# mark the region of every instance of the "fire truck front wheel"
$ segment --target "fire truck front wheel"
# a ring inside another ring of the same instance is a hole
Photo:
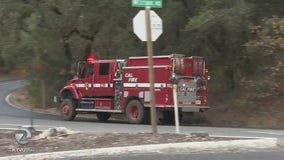
[[[66,120],[70,121],[74,119],[76,115],[75,107],[74,102],[73,100],[69,99],[64,99],[61,104],[61,115],[64,120]]]
[[[143,122],[145,118],[145,110],[144,106],[139,102],[141,101],[136,100],[133,100],[129,101],[126,107],[126,116],[129,123],[133,123],[138,124]]]

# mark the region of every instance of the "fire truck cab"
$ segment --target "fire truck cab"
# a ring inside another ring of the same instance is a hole
[[[61,114],[64,120],[73,120],[78,113],[96,113],[98,120],[103,121],[108,120],[113,113],[118,113],[125,114],[129,123],[141,123],[150,121],[150,93],[149,89],[150,85],[148,75],[149,68],[147,63],[148,57],[131,57],[127,59],[103,60],[90,60],[82,61],[77,64],[77,77],[71,80],[61,89],[59,98],[55,98],[56,101],[61,100]],[[205,68],[205,63],[204,58],[196,56],[188,57],[178,54],[171,54],[173,55],[153,56],[154,65],[155,83],[154,82],[156,101],[155,106],[158,112],[158,117],[167,121],[173,119],[173,83],[177,84],[178,88],[177,92],[179,112],[181,115],[185,112],[201,112],[209,108],[206,101],[207,97],[207,84],[208,72]]]

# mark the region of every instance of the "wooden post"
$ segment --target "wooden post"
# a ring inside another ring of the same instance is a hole
[[[157,135],[157,117],[155,105],[156,104],[155,99],[155,91],[154,84],[155,80],[153,66],[153,50],[152,39],[151,26],[151,22],[150,11],[151,11],[149,7],[146,7],[145,12],[146,25],[147,41],[147,49],[148,59],[149,73],[150,91],[151,99],[150,97],[151,115],[151,116],[152,133]]]

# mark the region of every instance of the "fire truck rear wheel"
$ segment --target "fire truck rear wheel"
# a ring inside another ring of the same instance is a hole
[[[63,119],[69,121],[73,120],[76,116],[75,105],[74,101],[70,99],[64,99],[61,104],[61,115]]]
[[[108,120],[110,118],[111,114],[106,112],[100,112],[96,114],[99,121],[104,122]]]
[[[133,123],[138,124],[143,123],[143,122],[145,118],[145,109],[143,105],[142,105],[140,101],[136,100],[132,100],[129,102],[128,103],[126,107],[126,116],[129,123]]]

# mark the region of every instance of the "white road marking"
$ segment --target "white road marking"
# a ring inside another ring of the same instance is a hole
[[[8,94],[5,98],[6,103],[12,107],[16,108],[17,109],[27,111],[31,111],[31,110],[18,106],[12,103],[11,104],[10,98],[12,94],[11,92],[10,94]]]
[[[244,131],[242,132],[250,133],[263,134],[276,135],[283,135],[284,137],[284,133],[280,133],[268,131]]]
[[[28,126],[30,125],[16,124],[0,124],[0,126],[16,126],[14,127],[24,126]],[[49,127],[50,128],[55,127],[57,126],[43,125],[32,125],[35,127]],[[2,127],[0,127],[0,128],[1,128]]]
[[[0,129],[15,130],[19,128],[20,127],[28,127],[32,125],[15,124],[0,124]],[[31,126],[33,127],[38,131],[44,131],[50,128],[57,128],[58,126],[42,125],[35,125]]]

